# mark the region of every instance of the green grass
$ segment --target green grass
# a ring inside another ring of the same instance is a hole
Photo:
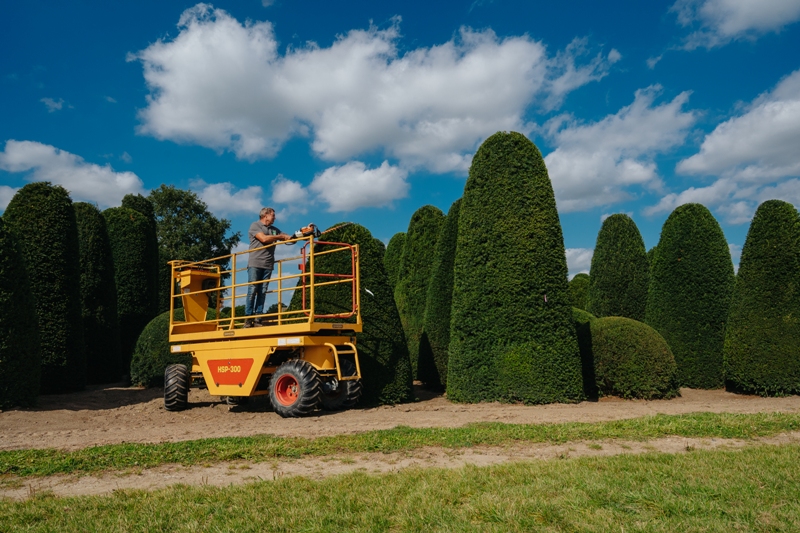
[[[379,476],[355,473],[314,481],[298,477],[222,488],[177,486],[156,491],[118,491],[108,496],[63,498],[41,495],[22,502],[0,501],[0,531],[76,531],[177,532],[348,531],[363,532],[404,531],[513,532],[518,531],[587,532],[626,531],[676,532],[800,531],[800,469],[796,468],[800,445],[766,446],[761,445],[734,451],[696,451],[685,454],[652,454],[515,463],[484,468],[436,469],[413,469]]]
[[[645,440],[667,436],[746,439],[800,430],[800,414],[787,413],[734,414],[698,413],[678,416],[661,415],[612,422],[529,425],[513,425],[497,423],[480,423],[458,428],[418,428],[398,427],[394,429],[311,439],[263,436],[208,439],[160,444],[123,444],[92,447],[75,451],[63,451],[51,449],[7,451],[0,452],[0,475],[27,476],[45,476],[55,474],[80,473],[153,467],[168,463],[189,465],[243,460],[257,462],[281,458],[296,458],[306,456],[325,456],[344,453],[389,452],[415,449],[426,446],[458,448],[480,445],[500,446],[523,442],[565,443],[571,441],[595,441],[611,439]]]

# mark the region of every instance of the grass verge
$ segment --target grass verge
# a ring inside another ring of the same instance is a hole
[[[644,531],[662,532],[800,531],[800,469],[795,468],[800,445],[752,446],[738,451],[697,451],[681,455],[653,454],[524,462],[483,468],[439,469],[415,469],[377,476],[355,473],[317,481],[296,478],[220,488],[178,486],[152,492],[122,490],[108,496],[64,498],[41,495],[23,502],[0,501],[0,531],[85,531],[168,532],[209,531],[221,532],[278,531],[416,531],[503,532],[526,531]]]
[[[787,413],[732,414],[718,413],[698,413],[678,416],[665,415],[598,423],[574,423],[531,425],[518,425],[495,423],[479,423],[457,428],[419,428],[399,427],[389,430],[372,431],[358,434],[313,438],[288,438],[265,435],[249,437],[215,438],[172,443],[144,444],[130,443],[92,447],[74,451],[43,449],[0,451],[0,475],[29,476],[44,476],[56,474],[83,473],[134,468],[149,468],[168,463],[188,465],[243,460],[257,462],[280,458],[371,452],[395,452],[429,446],[459,448],[480,445],[499,446],[523,442],[565,443],[571,441],[592,441],[613,439],[646,440],[668,436],[747,439],[800,430],[800,414]]]

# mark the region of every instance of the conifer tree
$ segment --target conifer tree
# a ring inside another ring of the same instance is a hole
[[[389,280],[390,285],[393,291],[396,287],[401,268],[402,256],[406,239],[406,235],[403,231],[395,234],[390,240],[386,248],[384,259],[384,264]]]
[[[590,278],[588,274],[584,273],[577,273],[569,283],[569,289],[572,307],[586,311],[587,303],[589,282]]]

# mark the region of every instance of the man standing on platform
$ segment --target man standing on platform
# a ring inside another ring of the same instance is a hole
[[[245,306],[245,316],[263,315],[263,308],[268,285],[268,280],[271,276],[274,265],[275,246],[270,246],[249,253],[248,266],[248,288]],[[279,229],[272,225],[275,220],[275,212],[273,208],[267,207],[261,209],[259,220],[252,223],[248,232],[250,243],[248,249],[252,250],[281,241],[290,239],[289,235],[282,233]],[[261,325],[261,319],[247,318],[243,327],[252,327],[256,325]],[[254,283],[260,281],[264,283]]]

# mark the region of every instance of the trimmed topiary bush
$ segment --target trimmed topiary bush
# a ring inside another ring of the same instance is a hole
[[[659,399],[678,396],[678,385],[676,379],[676,363],[667,343],[661,335],[647,324],[623,317],[606,317],[590,321],[592,348],[597,386],[601,394],[620,396],[624,398]]]
[[[722,357],[724,333],[734,281],[734,271],[728,246],[721,228],[708,209],[700,204],[685,204],[675,209],[665,222],[653,257],[646,315],[646,322],[658,331],[666,340],[674,356],[678,370],[678,381],[681,386],[710,389],[722,386]]]
[[[86,358],[80,302],[80,274],[77,226],[71,200],[65,188],[45,182],[27,184],[17,192],[5,210],[4,218],[14,235],[25,263],[36,310],[41,350],[41,392],[46,394],[82,389],[86,382]]]
[[[458,222],[461,202],[460,198],[451,205],[437,241],[433,257],[431,278],[428,289],[423,322],[423,331],[419,347],[418,376],[422,382],[432,386],[446,385],[453,285],[453,271],[458,231]]]
[[[357,224],[349,224],[324,234],[324,241],[359,244],[361,291],[360,300],[363,332],[356,335],[362,378],[362,394],[360,405],[394,404],[413,400],[411,367],[406,343],[393,295],[383,264],[384,251],[365,227]],[[315,292],[315,313],[337,313],[350,311],[351,293],[349,285],[343,284],[317,288]],[[315,260],[316,273],[350,273],[350,254],[337,253],[320,256]],[[289,309],[300,309],[300,291],[296,289]],[[317,245],[316,252],[324,251],[324,245]],[[341,318],[330,321],[343,322]]]
[[[445,217],[441,210],[431,205],[426,205],[417,210],[411,217],[404,246],[401,270],[395,290],[395,299],[406,337],[414,376],[416,377],[419,357],[419,349],[422,332],[428,285],[432,274],[432,259],[436,245]]]
[[[115,283],[117,291],[117,303],[120,331],[120,359],[123,371],[129,372],[133,350],[144,327],[157,315],[157,289],[154,285],[152,273],[157,260],[153,255],[150,221],[140,212],[124,207],[106,209],[103,213],[110,241],[115,272]]]
[[[575,308],[586,310],[587,304],[589,282],[590,278],[588,274],[584,273],[578,273],[569,282],[570,304]]]
[[[592,352],[592,342],[590,322],[597,318],[585,310],[573,307],[573,321],[576,331],[581,359],[581,369],[584,395],[587,399],[596,400],[599,396],[596,381],[594,367],[594,360]]]
[[[794,205],[778,200],[770,200],[760,205],[751,223],[743,249],[733,294],[724,343],[724,372],[728,387],[732,390],[768,395],[800,394],[800,220]]]
[[[35,404],[40,388],[41,357],[36,312],[23,257],[18,247],[15,239],[4,219],[0,217],[0,307],[3,311],[0,315],[0,381],[0,409],[16,406],[29,406]]]
[[[169,311],[159,315],[150,321],[142,331],[137,341],[130,365],[131,381],[134,385],[149,387],[164,386],[164,373],[167,366],[171,364],[181,364],[188,365],[191,369],[192,359],[190,353],[180,353],[174,354],[170,351],[169,334]],[[175,309],[175,320],[184,320],[183,309]],[[214,312],[210,309],[210,317],[216,316]]]
[[[452,401],[467,402],[502,400],[518,400],[529,404],[582,399],[581,365],[567,283],[567,267],[562,233],[552,188],[542,156],[534,144],[521,134],[500,132],[487,139],[474,156],[461,204],[454,268],[454,282],[447,384],[447,395]]]
[[[395,234],[390,240],[386,248],[384,258],[384,266],[387,273],[390,285],[393,291],[396,287],[397,283],[401,271],[403,251],[406,239],[406,233],[402,232]]]
[[[155,206],[151,200],[139,194],[128,194],[123,197],[121,207],[132,209],[144,215],[148,223],[148,229],[146,238],[149,246],[148,257],[154,258],[153,263],[150,267],[151,284],[156,295],[155,311],[153,316],[159,313],[160,302],[159,297],[162,270],[164,270],[168,267],[161,268],[161,264],[167,262],[162,260],[160,253],[157,232],[157,226],[155,216]],[[163,300],[166,304],[162,311],[169,309],[168,296]],[[171,271],[165,276],[169,278]],[[205,257],[196,260],[204,259],[208,259]]]
[[[630,318],[639,321],[644,321],[649,279],[649,267],[643,239],[634,221],[627,214],[614,214],[605,219],[599,232],[591,263],[587,310],[598,317],[617,316]]]
[[[78,233],[80,257],[80,282],[81,302],[87,365],[87,382],[93,384],[119,381],[123,373],[120,362],[120,338],[114,268],[105,220],[99,210],[89,203],[74,203]]]

